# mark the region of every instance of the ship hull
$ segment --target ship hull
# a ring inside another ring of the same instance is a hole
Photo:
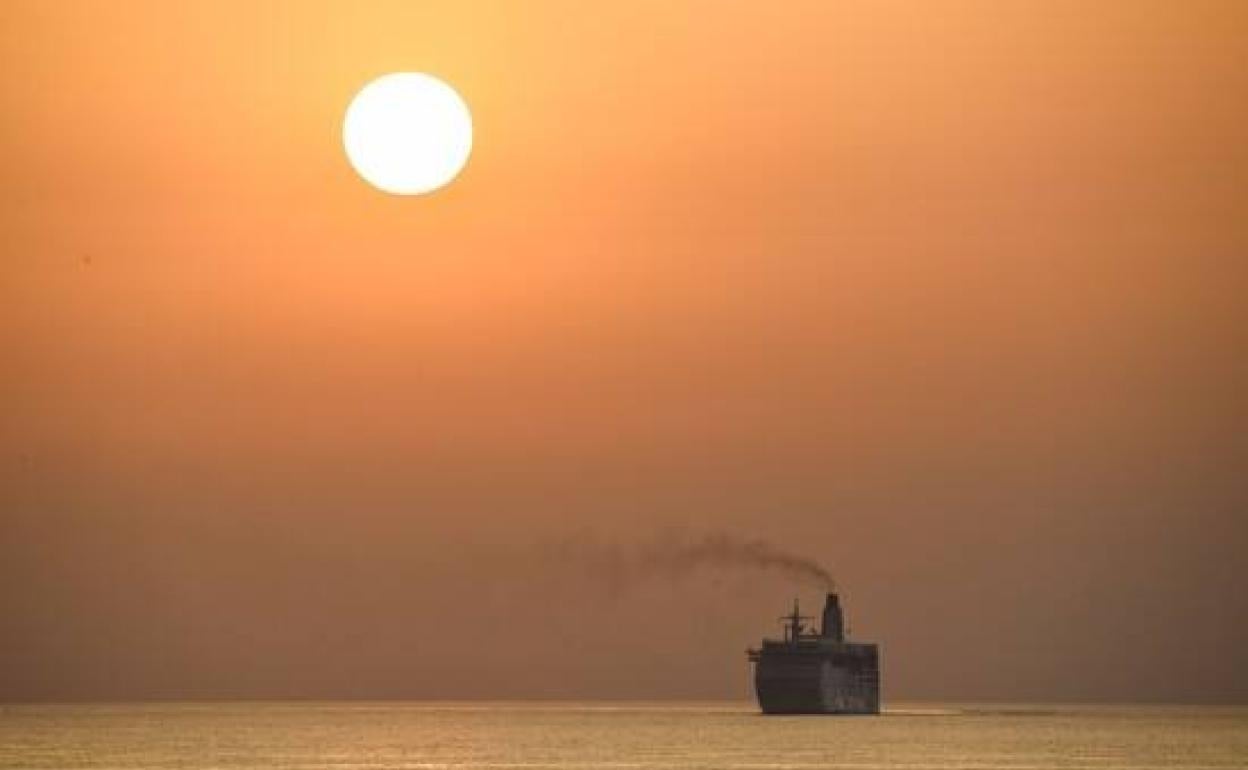
[[[880,700],[878,650],[877,645],[842,643],[834,645],[820,645],[813,649],[778,645],[761,651],[755,659],[755,688],[761,710],[766,714],[878,714]]]

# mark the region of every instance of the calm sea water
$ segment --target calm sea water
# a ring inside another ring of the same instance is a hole
[[[927,704],[893,708],[879,717],[762,717],[747,703],[633,703],[190,703],[182,704],[0,706],[0,768],[107,768],[119,770],[135,768],[338,768],[392,770],[403,768],[745,768],[774,770],[812,768],[1248,768],[1248,707],[1000,707]]]

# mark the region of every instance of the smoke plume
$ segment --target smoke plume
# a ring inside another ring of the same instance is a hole
[[[722,533],[712,533],[698,536],[670,536],[632,544],[604,543],[581,539],[564,540],[555,546],[551,555],[563,561],[577,564],[582,570],[608,581],[618,587],[649,580],[681,578],[699,571],[724,570],[753,570],[769,572],[827,591],[834,590],[835,582],[829,571],[816,561],[789,552],[759,538],[744,538]]]

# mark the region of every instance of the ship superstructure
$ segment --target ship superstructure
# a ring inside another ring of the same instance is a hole
[[[837,594],[828,592],[818,631],[806,625],[813,618],[802,616],[795,599],[792,613],[780,618],[784,630],[783,639],[764,639],[761,648],[748,650],[748,659],[755,664],[754,681],[760,708],[766,714],[878,714],[880,699],[879,653],[877,644],[846,641],[843,614]]]

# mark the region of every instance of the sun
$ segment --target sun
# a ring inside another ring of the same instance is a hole
[[[467,105],[455,90],[440,79],[424,73],[402,72],[381,76],[362,88],[347,108],[343,125],[343,142],[348,159],[359,175],[378,189],[397,195],[415,195],[433,192],[451,182],[464,167],[471,152],[473,136],[472,118]]]

